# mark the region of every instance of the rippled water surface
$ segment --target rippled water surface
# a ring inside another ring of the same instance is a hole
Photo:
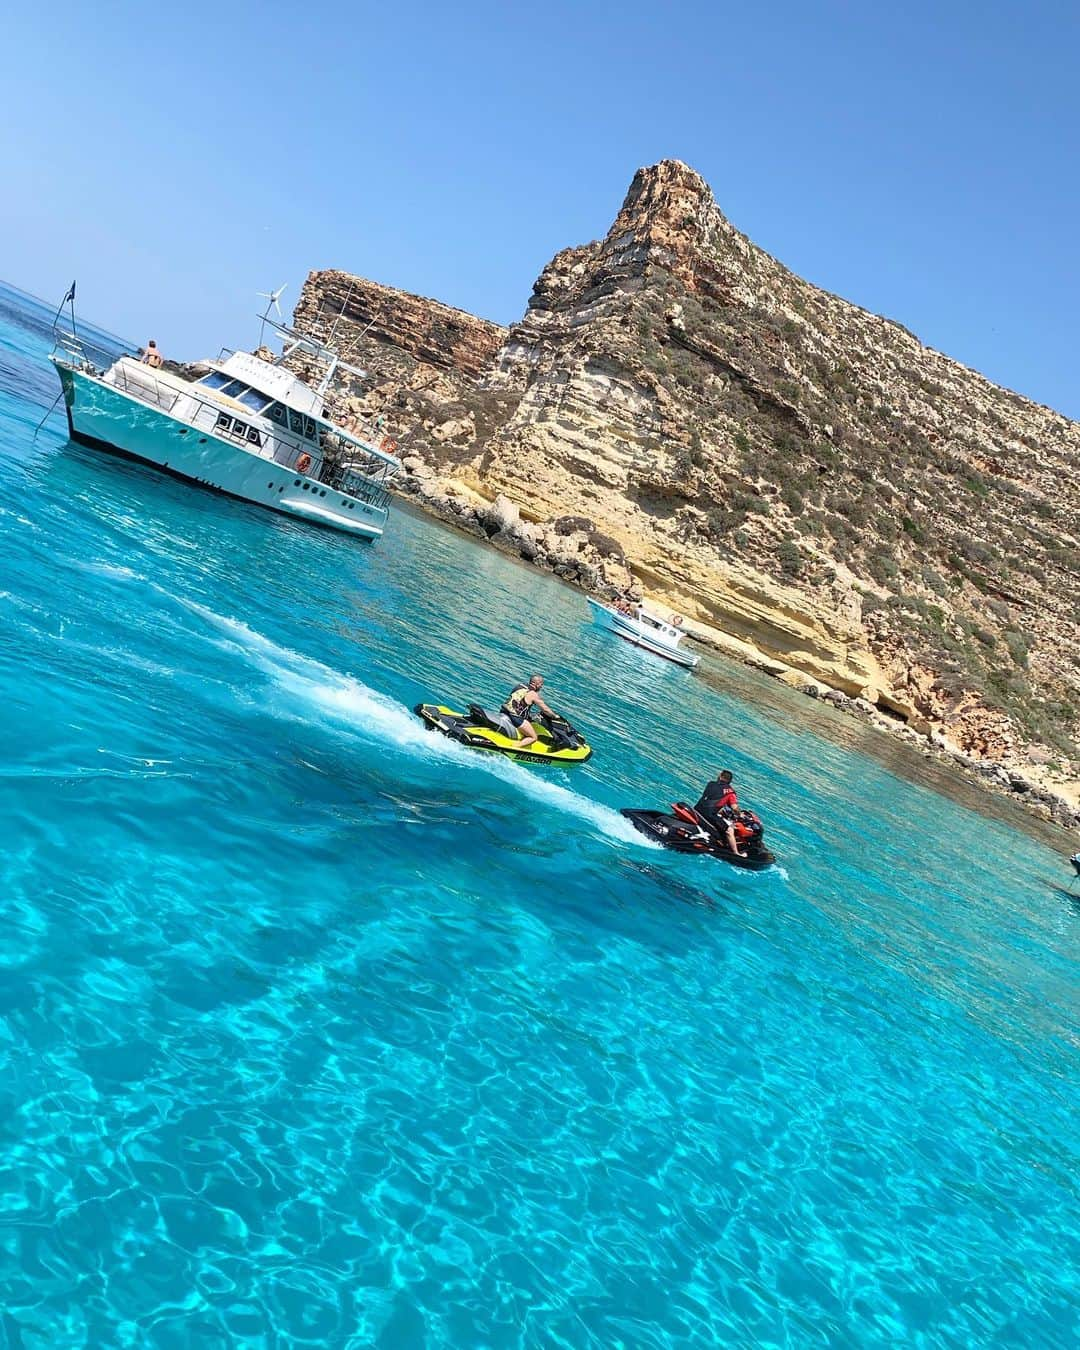
[[[707,657],[702,679],[647,658],[592,628],[581,596],[400,509],[373,548],[262,512],[68,443],[60,414],[31,438],[57,388],[41,313],[0,290],[0,896],[0,1346],[344,1346],[1075,1345],[1078,1329],[1077,953],[1080,916],[1058,853],[806,730],[795,699]],[[572,771],[490,763],[425,732],[408,710],[421,698],[498,700],[513,678],[534,668],[596,745],[593,761]],[[766,818],[783,870],[755,876],[649,847],[616,812],[683,796],[723,764]]]

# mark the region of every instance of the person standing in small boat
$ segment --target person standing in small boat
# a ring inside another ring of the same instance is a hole
[[[707,783],[694,810],[726,836],[727,846],[736,856],[743,857],[747,856],[738,847],[734,829],[734,813],[738,811],[738,801],[733,785],[733,776],[730,770],[722,770],[717,778]]]
[[[534,710],[538,711],[551,718],[555,715],[539,694],[544,682],[543,677],[538,674],[532,674],[527,684],[516,684],[500,711],[514,728],[523,748],[534,743],[538,738],[530,719]]]

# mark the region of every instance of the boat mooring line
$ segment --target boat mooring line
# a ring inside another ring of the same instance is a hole
[[[40,431],[57,406],[63,396],[63,388],[56,397],[44,416],[35,429],[32,439],[32,443],[36,440]]]

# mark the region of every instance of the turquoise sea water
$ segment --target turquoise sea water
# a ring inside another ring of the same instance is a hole
[[[0,1346],[671,1347],[718,1345],[1075,1345],[1080,1291],[1077,984],[1080,920],[1060,853],[892,774],[870,757],[807,730],[796,699],[707,657],[700,677],[654,662],[591,627],[583,597],[400,509],[375,547],[275,517],[68,443],[59,413],[33,444],[32,431],[57,391],[41,312],[0,291],[0,1045]],[[514,677],[536,668],[597,749],[589,765],[546,771],[487,761],[424,731],[408,710],[421,698],[498,700]],[[726,764],[764,817],[784,870],[755,876],[647,846],[615,808],[667,803]]]

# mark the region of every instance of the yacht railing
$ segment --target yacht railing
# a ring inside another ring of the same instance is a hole
[[[83,336],[72,330],[65,329],[58,322],[53,329],[54,346],[52,355],[89,374],[101,374],[117,361],[120,356],[134,354],[117,340],[116,345],[110,346]]]
[[[321,483],[333,491],[340,492],[381,509],[388,509],[392,500],[389,485],[395,471],[380,460],[373,458],[369,461],[345,461],[338,457],[337,447],[329,443],[332,438],[328,434],[324,443],[329,452],[320,454],[309,442],[289,442],[275,438],[272,457],[273,461],[290,469],[299,475]],[[306,463],[304,468],[297,467],[302,460]]]
[[[109,377],[106,382],[145,403],[151,403],[162,411],[168,413],[172,412],[181,396],[187,393],[160,382],[153,372],[153,368],[133,361],[130,365],[117,363],[108,373]]]
[[[398,463],[371,449],[333,430],[328,430],[322,438],[324,457],[319,476],[327,485],[382,508],[388,508],[391,501],[390,485],[399,468]]]

